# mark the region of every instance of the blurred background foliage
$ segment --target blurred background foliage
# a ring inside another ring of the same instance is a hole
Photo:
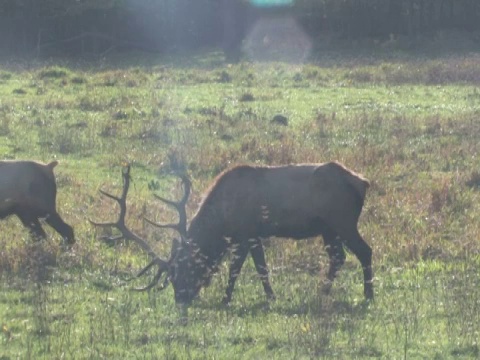
[[[0,0],[0,56],[44,56],[59,55],[78,56],[101,55],[114,50],[139,50],[160,53],[196,50],[200,48],[221,47],[227,55],[234,59],[246,36],[259,17],[270,17],[278,15],[292,17],[298,22],[315,43],[320,38],[355,40],[365,38],[386,42],[401,38],[412,40],[422,36],[435,37],[446,32],[459,31],[477,36],[480,29],[480,2],[476,0],[315,0],[271,1],[272,6],[268,6],[268,1],[227,0]]]

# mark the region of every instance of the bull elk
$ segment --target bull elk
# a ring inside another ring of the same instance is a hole
[[[57,160],[46,164],[34,161],[20,160],[5,160],[0,162],[0,220],[14,214],[19,218],[23,225],[29,229],[31,234],[36,238],[46,238],[46,234],[41,225],[39,219],[44,218],[47,223],[60,234],[69,245],[75,242],[73,228],[64,222],[56,210],[56,197],[57,191],[56,182],[53,170],[58,164]]]
[[[254,263],[268,298],[273,300],[274,294],[270,284],[263,246],[260,239],[272,236],[299,239],[322,235],[330,261],[325,290],[328,292],[337,272],[346,259],[344,246],[353,252],[362,265],[364,280],[364,294],[367,299],[373,299],[371,249],[358,232],[357,225],[369,184],[368,180],[337,162],[320,164],[306,164],[282,166],[253,166],[241,165],[225,171],[216,178],[187,228],[187,220],[185,208],[192,186],[186,176],[181,176],[185,195],[177,202],[158,197],[158,199],[177,209],[180,221],[176,224],[157,224],[147,219],[149,223],[162,228],[172,228],[179,232],[181,240],[174,241],[169,260],[164,260],[158,257],[145,240],[129,230],[125,224],[126,202],[130,179],[130,166],[123,168],[123,191],[120,198],[100,190],[105,195],[117,201],[120,206],[120,214],[117,222],[107,223],[91,222],[95,225],[116,227],[122,232],[120,236],[134,241],[153,258],[152,262],[139,272],[137,277],[144,275],[154,264],[159,267],[150,285],[136,290],[148,290],[160,281],[162,274],[167,273],[162,288],[171,282],[174,289],[176,304],[189,305],[203,286],[207,285],[227,251],[231,250],[234,256],[229,269],[229,278],[224,300],[227,304],[231,299],[236,279],[248,254],[252,255]]]

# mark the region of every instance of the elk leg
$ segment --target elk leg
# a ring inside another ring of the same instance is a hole
[[[72,227],[65,223],[58,213],[54,212],[52,212],[46,217],[45,221],[54,229],[65,239],[68,244],[72,244],[75,242],[74,237],[74,235]]]
[[[373,299],[374,296],[373,291],[373,286],[372,257],[372,252],[371,248],[364,240],[359,233],[357,229],[353,230],[346,236],[341,236],[346,246],[353,252],[360,262],[362,266],[364,277],[364,295],[367,300]]]
[[[226,290],[226,294],[222,301],[224,304],[228,304],[231,300],[235,282],[240,272],[249,251],[249,241],[240,241],[239,243],[234,245],[233,255],[233,259],[230,265],[229,272],[229,276],[228,285]]]
[[[275,296],[271,286],[269,280],[268,268],[266,264],[264,249],[261,240],[257,238],[250,240],[250,252],[252,256],[257,272],[259,275],[265,292],[268,300],[275,300]]]
[[[33,237],[37,240],[46,238],[46,234],[41,225],[37,217],[24,213],[19,213],[17,215],[23,225],[29,229],[32,236]]]
[[[325,248],[329,256],[330,261],[329,270],[327,276],[327,282],[323,288],[323,292],[327,294],[329,293],[333,282],[335,278],[338,271],[345,262],[346,255],[341,241],[333,231],[327,230],[322,234],[324,241]]]

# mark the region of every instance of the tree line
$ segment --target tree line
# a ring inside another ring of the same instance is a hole
[[[237,51],[250,26],[260,17],[280,14],[293,16],[313,38],[320,35],[335,35],[346,39],[367,38],[389,39],[392,35],[413,37],[445,30],[480,31],[480,1],[476,0],[295,0],[290,6],[276,7],[256,7],[248,0],[0,0],[0,55],[27,55],[42,56],[55,54],[74,55],[103,54],[113,50],[132,49],[155,52],[165,52],[202,47],[221,46],[229,55]]]

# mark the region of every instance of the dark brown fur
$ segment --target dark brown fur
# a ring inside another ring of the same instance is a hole
[[[45,238],[46,234],[41,225],[39,219],[42,218],[64,238],[68,244],[73,244],[75,241],[72,227],[65,223],[56,211],[56,195],[57,191],[55,178],[53,170],[58,163],[57,161],[53,161],[48,164],[44,164],[39,162],[25,160],[11,161],[0,161],[0,219],[15,215],[19,218],[23,225],[27,227],[35,238]]]
[[[330,284],[345,259],[344,245],[352,251],[361,262],[364,274],[364,289],[366,298],[373,298],[371,261],[371,248],[367,245],[358,232],[357,225],[369,184],[368,180],[336,162],[321,164],[305,164],[273,167],[259,166],[238,166],[224,172],[217,177],[201,204],[188,229],[188,238],[178,251],[173,263],[172,280],[175,291],[176,302],[188,303],[195,297],[202,286],[206,285],[224,255],[229,249],[233,251],[234,257],[230,269],[229,282],[224,302],[230,301],[235,281],[249,252],[252,256],[268,297],[274,297],[268,278],[268,274],[263,247],[260,239],[272,236],[299,239],[322,235],[330,258],[330,268],[327,276]]]

